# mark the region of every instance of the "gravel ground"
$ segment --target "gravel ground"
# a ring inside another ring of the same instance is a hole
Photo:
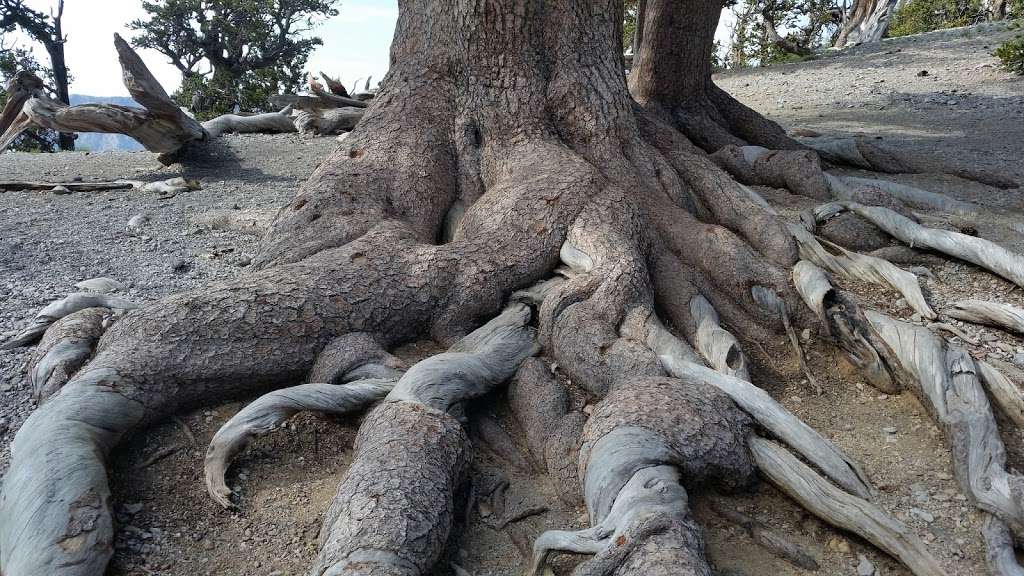
[[[74,290],[74,282],[103,275],[125,283],[122,295],[142,303],[235,275],[246,266],[257,242],[252,235],[199,229],[191,219],[213,209],[266,209],[281,205],[336,144],[333,140],[280,136],[227,136],[221,156],[183,174],[179,167],[161,168],[149,153],[3,154],[0,158],[0,179],[56,180],[165,179],[181,175],[199,179],[204,188],[170,198],[134,191],[90,193],[11,192],[0,195],[0,335],[19,329],[40,307]],[[210,437],[242,404],[202,409],[133,437],[112,456],[112,482],[119,526],[111,575],[301,575],[315,551],[320,519],[350,459],[356,422],[298,416],[284,430],[253,443],[228,476],[240,495],[239,510],[222,511],[204,494],[201,461]],[[1003,26],[983,26],[884,42],[799,64],[728,73],[716,80],[740,99],[786,125],[828,132],[865,132],[916,150],[1013,174],[1024,182],[1024,80],[996,69],[990,50],[1010,35]],[[951,476],[948,449],[923,407],[910,395],[888,396],[869,387],[835,352],[808,335],[808,361],[825,390],[819,397],[809,389],[784,339],[748,351],[762,386],[862,463],[880,490],[878,504],[912,526],[952,575],[984,574],[984,554],[978,531],[980,515],[964,500]],[[821,563],[820,575],[852,575],[864,557],[883,575],[908,574],[900,565],[864,542],[822,524],[768,486],[743,495],[694,494],[696,517],[708,528],[708,551],[720,574],[810,575],[772,556],[714,512],[709,502],[743,511],[804,546]],[[455,529],[446,560],[436,572],[447,575],[455,562],[475,576],[518,574],[523,547],[544,528],[581,526],[583,509],[559,506],[547,477],[518,472],[511,480],[510,499],[525,508],[540,499],[553,508],[500,531],[489,528],[476,513]],[[988,205],[991,209],[973,225],[984,236],[1024,252],[1024,230],[1016,230],[1024,204],[1019,190],[1002,191],[934,174],[892,178]],[[922,283],[936,309],[965,297],[996,299],[1024,307],[1024,295],[1009,284],[967,265],[938,259],[924,262],[935,277]],[[34,407],[24,375],[31,348],[0,352],[0,474],[6,469],[10,439]],[[958,324],[982,342],[970,348],[973,355],[1011,361],[1024,358],[1024,341],[1003,332]],[[866,302],[912,321],[912,312],[885,289],[850,285]],[[521,444],[521,436],[499,393],[476,409],[494,418]],[[1012,468],[1019,469],[1024,461],[1021,432],[1001,420]],[[397,352],[413,361],[435,351],[427,342]],[[484,448],[474,458],[477,469],[488,470],[498,456]],[[150,218],[140,229],[129,231],[125,224],[136,214]],[[765,193],[800,210],[800,199]],[[145,467],[140,464],[173,447],[179,449]],[[958,223],[929,217],[929,225],[951,227]]]

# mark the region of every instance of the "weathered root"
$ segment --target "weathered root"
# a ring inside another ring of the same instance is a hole
[[[750,381],[750,376],[747,366],[747,359],[735,337],[721,326],[717,312],[707,299],[699,294],[690,300],[690,309],[697,327],[694,337],[694,345],[701,354],[714,369],[724,374],[743,380]]]
[[[1024,382],[1024,375],[1016,368],[1006,363],[996,360],[991,360],[992,364],[980,360],[976,360],[979,378],[994,401],[1014,424],[1024,429],[1024,397],[1019,382]],[[1010,378],[1007,374],[1015,375],[1015,378]]]
[[[233,504],[230,499],[231,491],[225,483],[225,474],[232,460],[254,437],[266,434],[293,415],[303,411],[312,411],[327,414],[343,415],[362,410],[373,402],[382,398],[394,388],[395,380],[364,379],[346,384],[311,383],[275,391],[261,397],[240,411],[218,430],[211,442],[206,454],[204,469],[206,487],[211,497],[224,508],[231,508]]]
[[[979,266],[1024,288],[1024,257],[1008,250],[988,240],[956,232],[925,227],[889,209],[875,206],[867,206],[854,202],[841,201],[823,205],[816,210],[816,218],[820,221],[845,210],[851,211],[866,219],[896,238],[912,247],[921,247],[934,250],[961,259]]]
[[[824,160],[834,164],[843,164],[883,173],[944,173],[1004,189],[1016,188],[1019,184],[1006,176],[972,168],[954,165],[948,162],[939,162],[911,154],[907,151],[896,151],[880,143],[876,140],[865,137],[816,137],[800,139],[802,144],[818,152]]]
[[[802,260],[794,270],[794,281],[810,307],[817,312],[844,349],[860,350],[866,347],[875,349],[870,371],[884,371],[891,382],[916,394],[945,432],[952,451],[955,474],[964,492],[978,507],[999,517],[1017,534],[1024,534],[1024,508],[1021,503],[1024,495],[1024,479],[1005,470],[1005,448],[999,436],[994,417],[977,374],[984,372],[963,349],[949,344],[926,328],[898,321],[870,310],[861,311],[855,304],[838,296],[822,272],[811,264]],[[855,333],[841,332],[834,327],[842,322],[857,328]],[[857,365],[865,365],[860,356],[854,360]],[[852,344],[843,343],[852,338],[860,338]]]
[[[1016,555],[1014,551],[1014,540],[1006,524],[993,515],[988,515],[982,523],[981,531],[986,543],[986,560],[991,576],[1024,576],[1024,569],[1018,564]]]
[[[229,210],[225,209],[205,212],[192,218],[192,223],[200,227],[215,230],[227,230],[256,235],[262,235],[268,230],[277,210],[262,210],[258,209],[248,210]]]
[[[740,512],[717,503],[713,503],[712,508],[719,516],[743,529],[752,539],[771,553],[804,570],[817,571],[820,567],[817,561],[801,547],[784,536],[772,530],[754,518]]]
[[[106,294],[101,294],[86,292],[77,292],[46,306],[36,314],[30,325],[2,344],[0,349],[11,349],[31,344],[43,335],[54,322],[71,314],[89,308],[106,308],[120,310],[136,309],[138,305],[122,298]]]
[[[712,160],[744,184],[753,185],[761,185],[787,189],[796,194],[820,200],[832,199],[831,190],[816,153],[806,150],[770,150],[757,146],[726,146],[711,155]]]
[[[88,360],[105,329],[105,321],[113,313],[109,308],[93,307],[83,309],[67,315],[53,323],[47,329],[35,351],[29,366],[29,380],[33,397],[40,404],[57,392],[68,380]]]
[[[274,112],[244,116],[233,114],[225,114],[201,123],[211,138],[215,138],[228,133],[286,133],[298,131],[296,123],[292,118],[292,107],[286,107],[278,112]]]
[[[307,111],[299,111],[294,120],[294,126],[301,134],[331,135],[353,130],[365,113],[365,108],[347,107]]]
[[[925,318],[934,319],[937,315],[928,304],[922,292],[916,276],[899,268],[887,261],[878,257],[851,252],[839,246],[817,238],[799,226],[792,226],[791,231],[799,246],[802,258],[845,278],[868,282],[893,288],[903,296],[911,307]]]
[[[399,379],[407,368],[404,362],[387,352],[372,334],[355,332],[339,337],[328,343],[320,352],[307,377],[307,381],[340,384],[362,379]]]
[[[746,381],[717,372],[687,358],[692,358],[692,351],[684,352],[688,347],[653,320],[649,323],[650,335],[647,342],[654,349],[667,372],[674,377],[709,385],[723,392],[763,427],[792,447],[821,470],[830,478],[845,489],[861,497],[870,498],[872,491],[866,476],[854,462],[820,434],[783,407],[763,390]]]
[[[770,441],[752,436],[748,441],[750,450],[760,472],[783,491],[812,513],[833,525],[857,534],[901,561],[917,576],[943,576],[945,572],[927,551],[923,542],[908,528],[869,502],[838,489],[780,446]]]
[[[987,301],[975,300],[965,300],[954,303],[950,308],[942,310],[945,315],[964,321],[998,327],[1019,334],[1024,334],[1024,310],[1005,304]]]
[[[931,209],[963,216],[976,216],[982,208],[975,204],[958,200],[946,195],[932,192],[907,185],[885,180],[826,174],[832,197],[838,200],[847,200],[868,203],[860,199],[862,188],[876,189],[895,198],[910,207],[921,209]]]
[[[516,303],[492,321],[465,337],[444,353],[423,361],[410,368],[382,404],[367,415],[357,438],[355,456],[321,528],[320,553],[311,572],[313,576],[371,574],[415,575],[428,573],[443,551],[453,518],[455,493],[465,474],[470,448],[468,437],[451,411],[463,403],[479,396],[511,377],[522,362],[537,350],[532,329],[526,326],[531,316],[528,306]]]
[[[592,528],[577,533],[547,532],[536,541],[529,575],[539,575],[549,554],[558,549],[598,555],[578,568],[574,574],[671,574],[702,575],[711,574],[704,557],[702,532],[689,515],[687,494],[680,482],[691,488],[710,482],[738,489],[753,480],[753,469],[743,444],[750,421],[721,393],[701,383],[655,378],[622,383],[597,405],[585,428],[579,463]]]

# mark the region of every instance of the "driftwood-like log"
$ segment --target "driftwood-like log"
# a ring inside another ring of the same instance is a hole
[[[816,237],[799,226],[791,226],[790,230],[798,244],[800,257],[845,278],[891,287],[898,291],[912,308],[925,318],[934,319],[937,315],[927,302],[922,292],[916,275],[901,269],[886,260],[873,256],[851,252],[837,245]]]
[[[770,441],[752,436],[748,441],[752,456],[760,472],[771,482],[809,511],[831,524],[859,535],[879,548],[903,562],[916,576],[942,576],[946,574],[934,557],[929,554],[923,542],[907,527],[886,514],[874,504],[838,489],[782,447]]]
[[[62,187],[71,192],[107,191],[134,188],[133,183],[128,181],[100,182],[52,182],[30,181],[0,181],[0,191],[21,191],[25,190],[44,191],[52,190],[58,187]]]
[[[986,543],[986,560],[991,576],[1024,576],[1024,569],[1018,564],[1014,548],[1014,541],[1012,535],[1004,522],[992,515],[988,515],[983,522],[981,531]]]
[[[1024,334],[1024,310],[1007,304],[987,301],[969,299],[957,302],[942,312],[948,316],[964,321],[1002,328],[1020,334]]]
[[[303,110],[298,112],[294,120],[295,129],[304,134],[309,133],[317,135],[330,135],[352,130],[361,119],[366,109],[347,106],[338,108],[320,109],[309,111]]]
[[[283,133],[296,132],[297,128],[291,114],[291,107],[286,107],[278,112],[250,115],[246,116],[231,114],[222,115],[202,123],[203,128],[208,132],[211,138],[218,137],[226,133]]]
[[[125,85],[134,100],[144,107],[139,108],[108,104],[87,104],[76,106],[68,106],[49,97],[42,88],[42,82],[28,74],[18,74],[7,86],[20,96],[9,102],[0,116],[6,124],[1,124],[0,151],[7,147],[19,133],[31,125],[63,132],[92,132],[125,134],[140,142],[147,150],[161,154],[161,161],[169,163],[173,154],[190,142],[205,139],[207,134],[200,124],[183,112],[168,96],[139,57],[119,35],[114,34],[114,42],[122,68]],[[21,105],[19,114],[10,110],[26,91],[31,95]]]
[[[1002,411],[1020,428],[1024,430],[1024,396],[1018,383],[1024,381],[1024,376],[1019,369],[998,360],[992,360],[988,362],[978,360],[976,363],[979,370],[978,375],[989,394]],[[1008,374],[1016,377],[1011,378]]]
[[[925,227],[889,209],[875,206],[867,206],[854,202],[840,201],[821,206],[815,210],[818,221],[845,210],[851,211],[870,221],[883,230],[911,247],[921,247],[937,251],[977,265],[1024,288],[1024,257],[988,240],[951,231]]]

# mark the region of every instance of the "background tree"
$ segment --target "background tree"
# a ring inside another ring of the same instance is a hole
[[[737,66],[760,65],[783,62],[808,56],[817,48],[831,46],[835,39],[842,16],[842,10],[834,0],[741,0],[734,9],[735,20],[729,53],[729,65]]]
[[[50,75],[56,98],[64,104],[70,104],[69,93],[69,73],[66,65],[64,51],[65,38],[62,29],[62,19],[65,0],[58,0],[56,11],[48,16],[27,7],[23,0],[0,0],[0,32],[16,27],[37,42],[43,45],[50,59]],[[61,150],[74,150],[74,134],[62,133],[59,136],[59,145]]]
[[[192,107],[204,117],[230,112],[235,108],[248,111],[265,110],[267,96],[284,91],[295,91],[302,82],[306,61],[311,51],[322,43],[321,38],[305,36],[325,19],[336,15],[338,0],[160,0],[142,2],[149,19],[133,21],[129,27],[141,33],[133,40],[134,46],[154,49],[165,55],[182,72],[183,84],[176,96],[180,104]]]
[[[17,45],[4,30],[0,30],[0,109],[7,101],[6,80],[13,77],[15,73],[22,70],[31,72],[41,77],[48,84],[52,85],[52,75],[49,70],[39,64],[29,49]],[[56,150],[58,146],[58,134],[50,130],[30,129],[20,135],[10,146],[12,150],[51,152]]]

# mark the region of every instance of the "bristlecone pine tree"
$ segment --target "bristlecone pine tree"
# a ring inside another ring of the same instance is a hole
[[[847,352],[875,385],[892,393],[903,388],[921,397],[949,436],[957,476],[970,500],[992,517],[985,527],[992,558],[1010,565],[1012,534],[1024,535],[1020,478],[1006,472],[1004,451],[979,379],[999,381],[997,374],[926,330],[859,308],[823,273],[894,285],[926,318],[934,318],[912,275],[881,259],[842,250],[813,236],[815,220],[851,210],[906,242],[942,250],[1024,284],[1022,259],[980,239],[926,228],[892,210],[865,204],[971,210],[970,205],[904,186],[874,185],[825,173],[817,154],[710,83],[709,56],[721,3],[690,0],[648,0],[633,76],[623,75],[621,0],[401,0],[391,70],[361,123],[279,212],[262,240],[253,268],[236,279],[161,300],[118,316],[88,354],[104,323],[94,307],[125,308],[115,297],[78,294],[46,308],[13,346],[44,334],[30,373],[41,404],[18,432],[0,498],[0,571],[5,576],[101,576],[113,553],[113,528],[105,458],[126,436],[180,410],[268,392],[229,421],[214,437],[206,459],[206,487],[217,502],[231,506],[224,470],[247,441],[300,410],[340,413],[369,408],[357,440],[354,460],[324,521],[312,575],[430,575],[451,532],[458,488],[467,477],[471,446],[461,420],[464,404],[514,377],[509,407],[523,425],[530,448],[567,490],[584,497],[591,527],[577,532],[551,531],[537,537],[529,572],[540,575],[555,551],[593,554],[575,568],[575,575],[710,575],[701,528],[689,513],[686,490],[701,485],[743,489],[758,472],[816,515],[864,537],[923,576],[945,573],[915,534],[872,503],[871,483],[850,458],[756,387],[735,331],[751,346],[773,334],[816,325]],[[813,140],[824,158],[891,172],[929,169],[864,140]],[[767,201],[735,179],[833,201],[798,225],[786,223]],[[449,350],[406,369],[387,349],[429,337]],[[553,362],[596,400],[593,413],[569,412],[565,386],[551,376]],[[999,178],[956,168],[955,173],[1005,185]],[[78,341],[73,358],[58,344]]]

